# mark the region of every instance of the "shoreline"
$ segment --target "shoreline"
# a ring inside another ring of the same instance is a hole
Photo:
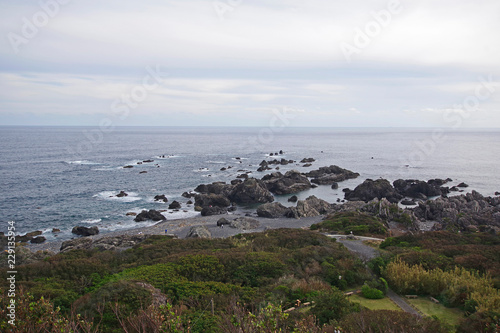
[[[244,230],[227,226],[222,228],[217,226],[217,221],[222,218],[230,220],[241,217],[245,217],[245,215],[235,214],[223,214],[203,217],[201,216],[163,221],[151,226],[134,228],[125,230],[119,230],[93,236],[81,237],[76,236],[72,239],[86,238],[94,241],[98,239],[128,235],[129,236],[141,234],[148,235],[174,235],[181,239],[185,238],[192,227],[197,226],[205,226],[211,232],[212,238],[224,238],[243,233],[261,232],[268,229],[291,228],[308,228],[313,224],[323,221],[324,215],[312,217],[303,217],[298,219],[282,217],[278,218],[268,218],[251,216],[247,216],[260,222],[260,226],[254,229]],[[68,240],[57,240],[47,241],[41,244],[30,244],[24,246],[33,252],[44,251],[59,253],[62,243]]]

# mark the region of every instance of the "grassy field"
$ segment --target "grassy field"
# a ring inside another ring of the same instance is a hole
[[[382,299],[378,299],[374,300],[370,299],[367,299],[359,295],[351,295],[353,296],[349,296],[349,300],[354,303],[359,303],[363,306],[371,310],[400,310],[398,311],[402,310],[388,298],[386,297]]]
[[[415,299],[410,299],[406,301],[422,312],[425,316],[436,316],[439,320],[443,322],[454,326],[458,324],[463,317],[463,313],[461,310],[454,308],[448,308],[440,304],[436,304],[427,298],[421,297]]]

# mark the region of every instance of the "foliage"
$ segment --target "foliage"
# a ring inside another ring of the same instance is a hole
[[[363,286],[361,290],[364,297],[368,299],[380,299],[384,298],[384,294],[381,290],[374,288],[370,287],[369,285],[365,284]]]
[[[352,233],[356,235],[365,235],[369,234],[374,235],[387,235],[387,229],[381,220],[369,214],[357,212],[340,212],[327,216],[322,222],[311,225],[311,230],[321,230],[331,232],[339,232],[347,234]]]
[[[326,292],[320,293],[315,299],[315,304],[310,311],[317,319],[317,320],[320,325],[329,324],[327,323],[338,321],[353,310],[353,308],[351,304],[344,294],[337,288],[333,287],[332,289]]]
[[[370,311],[372,310],[365,310],[358,313],[352,313],[346,316],[340,323],[343,333],[405,333],[409,332],[428,333],[446,333],[449,331],[441,325],[437,320],[430,318],[420,318],[405,312],[400,311],[380,310]]]

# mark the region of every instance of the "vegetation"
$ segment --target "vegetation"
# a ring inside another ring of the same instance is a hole
[[[311,225],[311,230],[319,230],[329,232],[349,234],[352,232],[355,235],[387,235],[388,231],[383,222],[378,218],[365,213],[357,212],[341,212],[327,216],[322,222]]]

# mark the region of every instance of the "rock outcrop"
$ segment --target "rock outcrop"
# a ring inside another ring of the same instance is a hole
[[[212,236],[210,232],[207,227],[203,226],[196,226],[192,227],[186,237],[187,238],[206,238],[210,239]]]
[[[231,205],[230,200],[226,197],[224,195],[220,194],[208,193],[210,194],[197,194],[195,197],[195,205],[203,208],[212,206],[223,207],[227,207]]]
[[[235,219],[230,223],[230,227],[239,229],[244,230],[250,230],[258,228],[260,226],[260,222],[254,219],[247,217],[240,217]]]
[[[148,210],[150,211],[143,210],[142,212],[137,215],[134,219],[135,222],[141,222],[150,220],[157,221],[162,221],[166,220],[166,217],[162,215],[159,211],[153,210]]]
[[[203,207],[201,210],[201,215],[204,216],[209,216],[226,214],[228,211],[228,209],[223,207],[215,206],[209,206],[207,207]]]
[[[274,203],[268,203],[261,205],[257,208],[257,215],[260,217],[272,218],[276,218],[284,216],[288,210],[288,208],[277,202],[272,202]]]
[[[274,172],[270,174],[263,177],[262,180],[266,185],[269,191],[273,193],[278,195],[295,193],[311,188],[311,184],[309,180],[306,176],[295,170],[290,170],[283,175],[281,172]]]
[[[274,197],[268,189],[263,181],[254,178],[250,178],[235,186],[231,192],[228,197],[232,202],[239,203],[247,204],[258,203],[265,203],[274,201]]]
[[[367,202],[372,200],[376,198],[379,199],[385,198],[392,203],[396,203],[404,197],[397,192],[390,182],[384,179],[380,179],[376,180],[367,179],[363,183],[359,185],[352,191],[345,191],[345,199],[352,201],[363,201]]]
[[[99,230],[98,227],[94,226],[89,228],[88,227],[80,226],[76,226],[72,229],[72,233],[78,235],[86,237],[87,236],[91,236],[99,234]]]
[[[319,199],[315,196],[311,196],[303,200],[298,200],[296,207],[290,207],[286,213],[286,216],[292,218],[311,217],[326,214],[332,211],[332,205],[325,201],[326,200]]]
[[[101,251],[108,250],[123,250],[134,246],[142,242],[147,239],[150,235],[120,235],[122,236],[110,237],[105,237],[95,240],[87,238],[80,238],[66,241],[62,243],[60,250],[62,252],[66,252],[71,250],[80,249],[97,249]]]
[[[359,174],[332,164],[331,166],[326,167],[322,167],[317,170],[313,170],[305,174],[308,177],[313,178],[310,182],[320,185],[331,185],[334,183],[344,181],[348,179],[354,179],[360,176]]]
[[[399,179],[395,181],[394,180],[393,185],[397,192],[404,196],[412,198],[420,199],[425,200],[429,197],[440,196],[449,193],[448,188],[443,188],[442,186],[445,181],[431,180],[427,182],[418,180],[407,180]]]

